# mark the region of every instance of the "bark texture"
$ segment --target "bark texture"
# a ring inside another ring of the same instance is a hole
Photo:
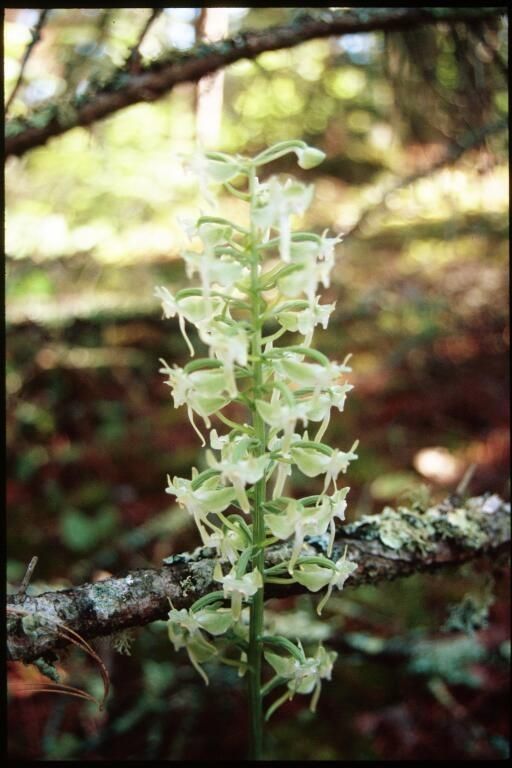
[[[459,21],[470,23],[498,17],[508,12],[506,7],[450,8],[370,8],[350,8],[342,11],[317,13],[300,12],[292,23],[268,28],[260,31],[250,31],[210,44],[200,43],[193,49],[184,53],[174,51],[141,69],[138,73],[131,72],[130,67],[117,70],[107,83],[97,88],[91,86],[83,96],[66,103],[50,101],[24,120],[14,119],[6,122],[5,154],[20,156],[29,150],[45,144],[49,138],[60,135],[75,127],[89,125],[127,106],[144,101],[153,101],[168,93],[179,83],[194,82],[238,60],[254,58],[263,52],[293,47],[310,39],[363,32],[401,30],[424,24]]]
[[[70,642],[62,633],[64,625],[86,639],[112,634],[122,629],[144,625],[168,616],[170,598],[175,608],[186,608],[201,596],[220,587],[213,579],[215,552],[207,548],[200,548],[191,553],[175,555],[165,559],[163,568],[138,570],[99,582],[33,596],[21,593],[9,596],[7,602],[7,635],[8,659],[29,662],[41,657],[52,660],[55,652]],[[332,557],[336,561],[347,548],[347,557],[358,564],[358,568],[348,581],[346,587],[355,587],[367,583],[373,584],[422,571],[433,571],[444,566],[451,566],[486,555],[494,558],[508,550],[510,541],[510,506],[494,494],[465,500],[454,497],[426,510],[401,507],[396,510],[388,508],[378,515],[366,516],[339,529]],[[290,586],[267,585],[266,596],[283,597],[306,590],[298,584]],[[288,558],[292,548],[286,543],[268,550],[267,559],[270,565]],[[326,553],[327,537],[309,537],[307,546],[310,553]]]

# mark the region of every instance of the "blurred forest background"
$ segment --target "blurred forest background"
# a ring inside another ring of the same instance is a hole
[[[360,459],[349,468],[349,520],[393,505],[451,494],[470,465],[476,465],[468,490],[473,494],[491,491],[508,498],[508,291],[507,18],[500,12],[485,20],[462,18],[438,23],[317,38],[237,61],[200,84],[183,82],[159,99],[134,104],[86,127],[73,127],[76,106],[126,68],[125,80],[155,59],[179,57],[190,48],[204,56],[204,38],[231,37],[284,24],[293,28],[338,8],[215,8],[5,9],[5,97],[8,104],[8,137],[44,123],[52,107],[69,130],[6,161],[6,250],[8,590],[17,587],[33,554],[39,557],[31,592],[79,584],[136,567],[159,566],[163,557],[198,546],[194,526],[164,493],[166,473],[187,476],[199,453],[199,442],[182,409],[175,410],[159,370],[158,357],[182,364],[189,356],[175,321],[163,321],[154,285],[185,286],[180,250],[186,242],[177,218],[197,215],[202,206],[195,179],[184,171],[183,159],[195,151],[197,138],[213,149],[250,154],[284,138],[300,138],[326,151],[327,161],[306,176],[316,184],[316,198],[304,222],[306,229],[345,233],[332,283],[322,300],[337,302],[329,330],[315,335],[317,347],[337,360],[352,352],[354,390],[343,413],[331,421],[329,443],[360,441]],[[274,605],[280,632],[310,642],[323,638],[340,653],[332,682],[324,687],[316,717],[297,699],[282,708],[267,728],[272,759],[500,759],[507,755],[508,643],[506,578],[486,562],[437,576],[418,575],[391,584],[347,590],[330,601],[320,624],[307,597]],[[245,691],[234,673],[212,667],[209,690],[167,639],[164,621],[125,636],[95,643],[111,676],[112,690],[105,712],[76,698],[24,693],[23,685],[44,679],[33,666],[10,664],[10,757],[18,759],[242,759],[246,741]],[[58,666],[64,681],[95,694],[102,685],[97,670],[76,648]],[[270,169],[274,173],[297,172],[285,158]],[[20,65],[32,39],[33,44],[19,83]],[[231,199],[224,215],[238,216]]]

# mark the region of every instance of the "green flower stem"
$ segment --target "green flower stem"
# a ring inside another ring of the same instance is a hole
[[[250,760],[262,760],[263,715],[261,689],[262,643],[264,604],[264,589],[260,588],[251,601],[248,658],[248,684],[250,727]],[[254,400],[258,396],[262,385],[262,341],[261,298],[258,286],[259,277],[258,272],[259,262],[253,213],[255,201],[255,168],[250,167],[249,188],[251,211],[251,289],[253,329],[252,346]],[[264,570],[264,551],[265,533],[263,504],[266,496],[266,481],[263,477],[255,484],[252,515],[254,554],[252,558],[252,567],[259,570],[263,578]],[[264,421],[254,407],[253,412],[253,427],[258,443],[257,454],[264,454],[266,445],[266,429]]]

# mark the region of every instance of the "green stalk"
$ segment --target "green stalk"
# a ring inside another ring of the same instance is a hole
[[[261,689],[262,644],[264,604],[264,591],[263,587],[253,596],[250,611],[249,646],[248,651],[248,688],[250,731],[250,760],[261,760],[263,744],[263,715]],[[251,165],[249,179],[249,189],[251,209],[251,288],[253,333],[252,344],[254,395],[255,400],[262,385],[262,364],[261,360],[262,342],[261,297],[258,288],[258,275],[259,257],[256,245],[256,235],[252,213],[255,200],[255,168]],[[252,516],[253,528],[253,544],[255,549],[252,561],[253,568],[257,568],[264,579],[264,548],[265,534],[263,505],[266,494],[266,481],[264,477],[255,484]],[[259,441],[258,454],[264,453],[266,445],[266,429],[264,421],[254,407],[253,412],[253,425],[255,436]]]

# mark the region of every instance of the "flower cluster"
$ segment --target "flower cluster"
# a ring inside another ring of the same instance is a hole
[[[203,544],[216,550],[218,557],[214,578],[220,590],[196,602],[189,610],[172,608],[169,614],[169,636],[176,649],[185,648],[195,668],[207,680],[201,665],[215,656],[248,672],[249,682],[262,697],[279,684],[287,690],[268,710],[268,715],[294,694],[313,694],[311,705],[315,709],[322,679],[329,679],[335,655],[319,646],[314,655],[306,656],[302,646],[281,638],[264,635],[263,604],[265,584],[297,582],[313,592],[327,589],[317,608],[319,613],[335,587],[339,590],[357,567],[346,555],[332,559],[336,522],[344,520],[349,487],[339,487],[339,480],[356,458],[357,440],[352,446],[332,447],[322,441],[334,408],[341,412],[350,389],[348,359],[335,363],[310,346],[317,326],[326,329],[335,304],[322,303],[316,293],[319,285],[328,287],[339,237],[292,230],[293,217],[302,215],[312,201],[313,187],[291,178],[259,181],[257,169],[288,153],[295,153],[300,167],[308,170],[322,161],[324,154],[300,141],[286,141],[271,147],[253,158],[210,153],[193,161],[207,195],[209,183],[223,184],[230,193],[247,202],[249,225],[243,226],[217,216],[203,216],[185,228],[192,245],[183,253],[188,277],[198,277],[199,286],[171,293],[164,285],[154,288],[165,318],[176,318],[193,360],[182,368],[160,361],[176,407],[186,406],[191,423],[206,447],[206,470],[193,469],[191,478],[168,477],[167,490],[193,517]],[[291,496],[287,485],[293,468],[307,478],[318,478],[319,493],[304,499]],[[264,657],[276,675],[264,685],[255,679],[256,657],[263,649]],[[265,548],[282,541],[286,559],[267,568]],[[319,555],[308,546],[308,537],[327,536],[326,556]],[[230,638],[238,656],[219,656],[217,640]],[[198,356],[186,327],[194,326],[198,340],[207,348],[207,356]],[[287,334],[289,343],[277,342]]]

